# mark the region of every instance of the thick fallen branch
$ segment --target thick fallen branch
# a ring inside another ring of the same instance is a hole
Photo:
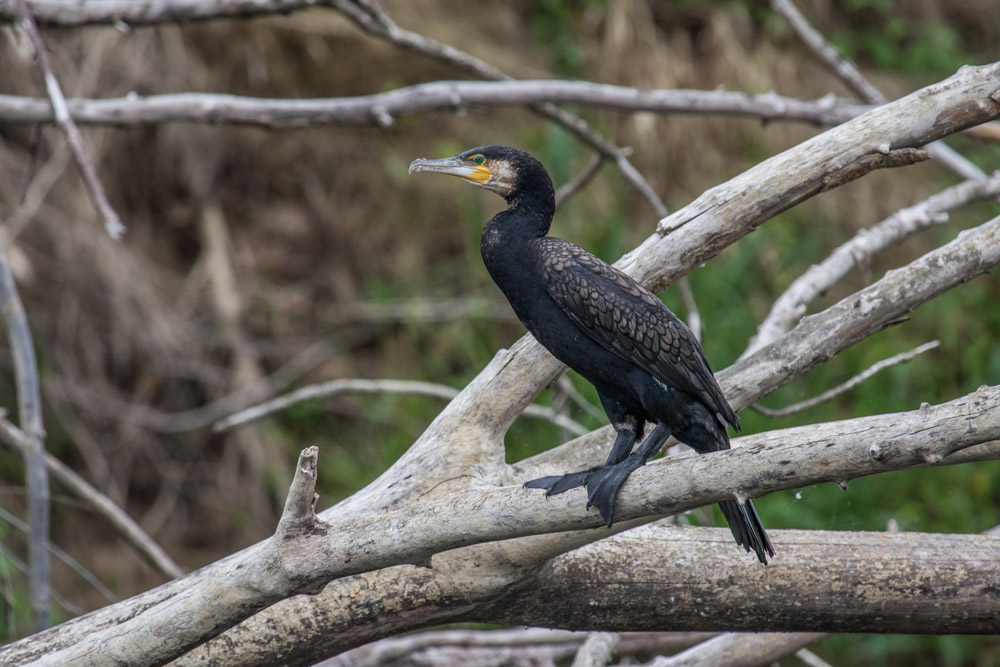
[[[750,560],[734,559],[728,548],[732,537],[727,529],[678,526],[646,526],[555,558],[495,602],[476,611],[474,618],[496,622],[537,624],[543,622],[570,629],[593,628],[647,630],[658,628],[749,631],[768,630],[949,634],[995,634],[1000,610],[996,564],[1000,558],[1000,538],[980,535],[771,530],[778,555],[766,568],[756,567]]]
[[[162,586],[175,592],[144,604],[125,620],[98,632],[86,633],[76,644],[56,653],[46,653],[37,665],[88,664],[98,650],[103,658],[131,664],[158,664],[175,657],[265,607],[297,593],[317,592],[331,579],[404,563],[429,563],[433,554],[479,542],[600,526],[602,519],[594,512],[580,512],[581,494],[571,492],[550,498],[517,486],[468,490],[399,509],[326,523],[312,516],[316,450],[304,451],[275,537],[211,566],[211,576],[195,572],[188,587]],[[671,514],[732,497],[757,495],[827,481],[843,481],[869,474],[941,463],[951,453],[1000,438],[1000,387],[983,388],[970,395],[935,407],[925,406],[913,412],[876,416],[752,436],[772,444],[750,444],[725,452],[654,463],[635,472],[624,486],[618,502],[618,520]],[[2,660],[18,661],[18,647],[33,643],[24,640],[0,650]],[[746,569],[750,557],[740,558],[729,543],[727,558]],[[60,640],[76,633],[53,633],[48,638],[65,646]],[[144,594],[118,606],[132,606],[150,594]],[[804,629],[762,624],[759,629]],[[658,567],[673,561],[657,556]]]
[[[68,99],[68,113],[79,124],[127,126],[176,122],[197,123],[227,123],[279,128],[321,125],[389,125],[405,115],[481,107],[523,106],[542,103],[587,105],[632,112],[707,114],[750,117],[768,121],[785,120],[835,126],[871,108],[826,97],[815,101],[805,101],[769,93],[756,95],[718,90],[642,90],[637,88],[580,81],[526,80],[522,81],[439,81],[405,87],[383,93],[349,98],[271,99],[212,93],[182,93],[145,96],[132,95],[113,99]],[[51,105],[46,100],[0,94],[0,121],[15,123],[54,122]]]
[[[865,113],[761,163],[728,182],[706,192],[690,204],[661,220],[657,233],[619,262],[620,266],[655,290],[661,289],[694,266],[709,260],[722,249],[772,217],[819,192],[827,176],[869,156],[920,146],[962,129],[1000,117],[1000,62],[981,67],[966,67],[950,78]]]

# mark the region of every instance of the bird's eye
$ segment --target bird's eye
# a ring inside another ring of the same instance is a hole
[[[474,156],[473,160],[476,165],[483,165],[485,161],[485,157],[483,155],[479,154],[475,156]]]

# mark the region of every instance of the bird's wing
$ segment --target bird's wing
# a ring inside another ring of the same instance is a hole
[[[559,307],[589,336],[602,346],[649,373],[661,381],[700,400],[723,420],[739,429],[737,416],[726,400],[712,372],[702,349],[687,326],[668,309],[657,297],[630,277],[575,245],[560,239],[544,237],[538,247],[546,290]]]

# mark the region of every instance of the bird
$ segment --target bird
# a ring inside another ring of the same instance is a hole
[[[593,384],[617,436],[605,464],[559,476],[547,476],[527,482],[525,487],[545,489],[548,496],[585,486],[588,494],[587,509],[595,506],[610,529],[618,491],[629,475],[659,451],[671,435],[701,454],[730,449],[727,425],[739,431],[739,420],[715,379],[703,349],[688,327],[653,294],[629,276],[569,241],[548,236],[556,208],[552,180],[543,165],[526,151],[502,145],[483,145],[448,158],[413,160],[408,173],[427,172],[453,175],[505,198],[508,207],[487,221],[481,236],[481,252],[486,268],[524,326],[551,354]],[[752,501],[724,500],[719,504],[737,543],[764,563],[775,553]],[[655,425],[643,441],[646,423]]]

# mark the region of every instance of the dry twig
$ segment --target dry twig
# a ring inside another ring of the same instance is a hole
[[[86,613],[86,610],[71,602],[56,590],[52,589],[50,594],[52,601],[68,612],[72,616],[78,616]],[[24,573],[28,573],[29,566],[15,554],[0,543],[0,555],[8,559],[13,566],[18,570]],[[4,576],[7,577],[7,572],[4,572]]]
[[[44,456],[44,464],[51,475],[73,493],[90,504],[93,509],[108,520],[126,542],[132,545],[139,555],[168,580],[183,576],[184,572],[121,507],[86,481],[70,468],[46,452]],[[0,418],[0,439],[18,449],[24,456],[30,444],[24,432],[4,418]]]
[[[573,180],[562,185],[555,192],[555,200],[557,209],[564,201],[586,186],[598,173],[605,160],[602,155],[595,153],[590,162]]]
[[[56,122],[63,131],[70,146],[87,189],[95,206],[103,218],[106,231],[113,238],[118,239],[124,234],[125,228],[116,212],[109,201],[84,144],[78,128],[71,115],[60,86],[52,68],[45,44],[40,35],[32,13],[28,6],[27,0],[16,0],[22,26],[28,35],[35,49],[40,67],[43,73],[53,115]]]
[[[109,602],[115,602],[120,599],[92,573],[88,570],[78,561],[66,552],[54,544],[48,544],[49,552],[65,564],[89,584]],[[15,516],[0,507],[0,518],[8,523],[20,532],[30,536],[31,529],[29,525],[21,521]]]
[[[459,394],[459,390],[437,383],[387,379],[376,379],[348,378],[328,381],[303,387],[284,395],[249,408],[219,420],[213,426],[213,432],[223,432],[250,423],[286,409],[291,406],[304,401],[347,392],[355,392],[401,394],[414,394],[437,397],[446,400],[452,400]],[[524,410],[524,416],[545,419],[578,436],[590,431],[577,422],[545,406],[531,405]]]
[[[772,409],[756,404],[749,407],[754,410],[766,416],[773,418],[783,417],[807,410],[848,391],[877,373],[892,366],[908,362],[918,355],[940,346],[940,342],[936,340],[921,345],[914,349],[882,360],[874,364],[864,371],[851,378],[845,382],[824,392],[817,396],[779,409]]]

